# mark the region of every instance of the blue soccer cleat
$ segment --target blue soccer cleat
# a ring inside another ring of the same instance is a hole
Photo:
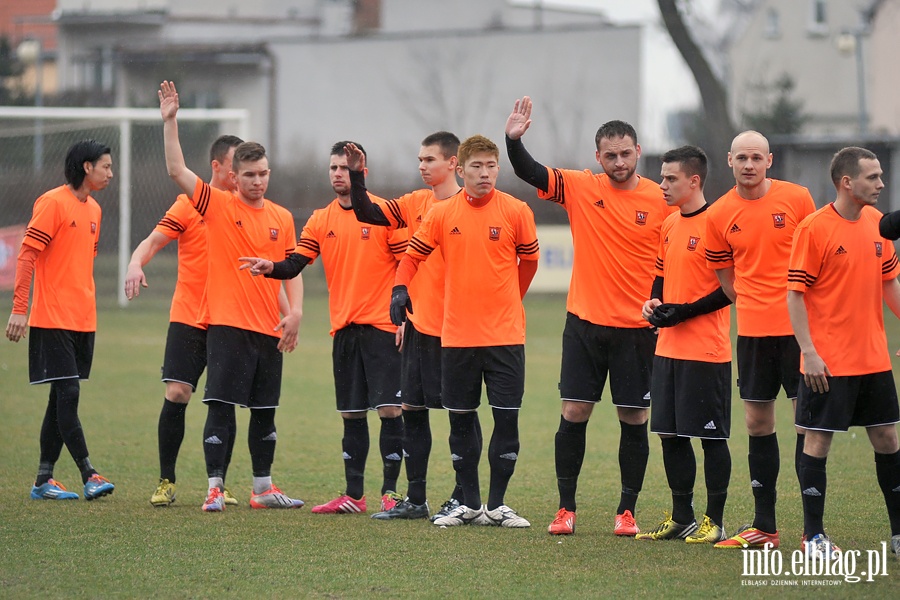
[[[31,498],[37,500],[65,500],[78,499],[77,493],[70,492],[60,483],[51,478],[45,483],[39,486],[33,485],[31,492]]]
[[[88,501],[113,493],[115,486],[108,480],[98,474],[93,474],[84,485],[84,498]]]

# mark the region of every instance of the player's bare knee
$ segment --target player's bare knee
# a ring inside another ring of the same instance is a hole
[[[398,417],[402,415],[402,411],[401,407],[397,406],[382,406],[377,409],[378,414],[380,418],[394,418]]]
[[[867,434],[875,452],[882,454],[892,454],[896,452],[900,449],[900,443],[898,440],[897,430],[895,425],[891,424],[866,428]]]
[[[166,382],[166,399],[173,403],[182,404],[188,404],[192,395],[192,390],[191,386],[183,383],[173,382]]]
[[[749,436],[757,437],[770,435],[775,432],[775,419],[774,402],[763,402],[745,401],[745,423]]]
[[[618,417],[620,421],[629,425],[642,425],[646,423],[648,419],[649,409],[635,408],[617,407]]]
[[[588,421],[594,408],[594,404],[589,402],[562,401],[562,403],[562,408],[561,413],[563,417],[567,421],[575,423],[579,423]]]
[[[804,439],[804,454],[817,458],[824,458],[828,455],[833,436],[832,432],[808,430]]]

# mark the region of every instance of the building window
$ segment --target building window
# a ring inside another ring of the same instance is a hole
[[[764,34],[766,38],[773,39],[779,38],[781,34],[780,25],[780,16],[778,10],[773,7],[769,7],[766,12]]]
[[[827,4],[827,0],[810,0],[810,12],[809,17],[808,32],[812,35],[820,36],[828,34]]]

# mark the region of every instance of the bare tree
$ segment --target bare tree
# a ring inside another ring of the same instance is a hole
[[[684,17],[678,6],[682,3],[677,0],[657,0],[661,15],[669,35],[691,71],[698,86],[702,103],[702,127],[697,128],[698,139],[687,140],[704,148],[710,158],[712,168],[706,187],[708,198],[715,199],[729,189],[733,184],[733,178],[724,160],[736,131],[728,110],[727,90],[720,79],[716,76],[702,50],[686,25]]]

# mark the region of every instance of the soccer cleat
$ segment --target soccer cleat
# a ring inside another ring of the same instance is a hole
[[[239,505],[239,501],[230,491],[227,487],[223,489],[223,493],[224,501],[225,505],[232,505],[236,506]]]
[[[90,501],[97,498],[108,495],[113,493],[115,486],[107,479],[98,474],[94,473],[84,485],[84,494],[85,500]]]
[[[51,478],[45,483],[39,486],[33,485],[31,492],[31,498],[37,500],[62,500],[79,499],[78,493],[68,492],[64,485]]]
[[[806,550],[807,539],[807,535],[805,533],[801,536],[801,540],[800,549],[802,550]],[[836,551],[840,552],[841,548],[829,540],[831,547],[832,551]]]
[[[571,535],[575,533],[576,512],[570,511],[564,508],[560,508],[551,524],[548,527],[548,532],[552,535]]]
[[[826,534],[822,533],[816,535],[804,543],[804,551],[806,557],[821,560],[830,560],[835,552],[841,552],[840,548],[833,544]]]
[[[445,527],[466,525],[473,524],[488,524],[484,516],[484,507],[482,506],[477,509],[471,509],[464,505],[459,505],[448,514],[433,521],[434,525]]]
[[[488,510],[484,506],[483,513],[487,525],[511,528],[526,528],[530,527],[530,522],[516,513],[513,509],[505,505],[501,505],[493,510]]]
[[[768,544],[769,549],[774,549],[779,547],[779,535],[777,531],[774,534],[765,532],[748,525],[742,527],[731,537],[715,544],[715,548],[747,549],[758,548],[764,548]]]
[[[648,540],[652,541],[663,540],[682,539],[686,538],[698,530],[698,526],[695,520],[688,524],[680,524],[674,521],[667,512],[666,517],[657,527],[650,531],[643,533],[639,533],[635,535],[635,540]]]
[[[634,536],[640,532],[640,530],[636,524],[633,514],[630,510],[625,510],[624,513],[616,515],[615,521],[614,534],[618,536]]]
[[[209,489],[207,498],[202,506],[202,510],[206,512],[221,512],[225,510],[224,496],[221,490],[217,486]]]
[[[685,538],[685,542],[689,544],[698,544],[702,543],[713,544],[724,541],[727,537],[723,528],[712,521],[710,517],[705,515],[698,530]]]
[[[389,511],[397,505],[397,503],[403,501],[403,496],[393,491],[388,491],[381,497],[381,510],[384,512]]]
[[[893,535],[891,539],[891,548],[897,559],[900,560],[900,534],[896,535]]]
[[[435,514],[430,517],[430,521],[433,523],[438,519],[442,517],[448,516],[453,510],[460,506],[460,502],[454,498],[450,498],[442,504],[440,508]]]
[[[168,479],[161,479],[155,491],[150,500],[151,505],[158,507],[166,507],[175,502],[176,496],[175,492],[176,492],[175,484],[170,482]]]
[[[420,505],[413,504],[406,499],[396,503],[395,506],[388,510],[373,514],[371,518],[379,520],[408,519],[408,520],[417,519],[425,519],[429,517],[429,508],[427,502]]]
[[[253,493],[251,495],[250,504],[251,508],[258,509],[282,509],[301,508],[304,504],[303,500],[293,499],[284,494],[278,487],[272,484],[268,490],[259,494]]]
[[[359,501],[345,494],[325,504],[319,505],[312,508],[311,512],[318,514],[353,514],[366,512],[366,504],[364,495]]]

